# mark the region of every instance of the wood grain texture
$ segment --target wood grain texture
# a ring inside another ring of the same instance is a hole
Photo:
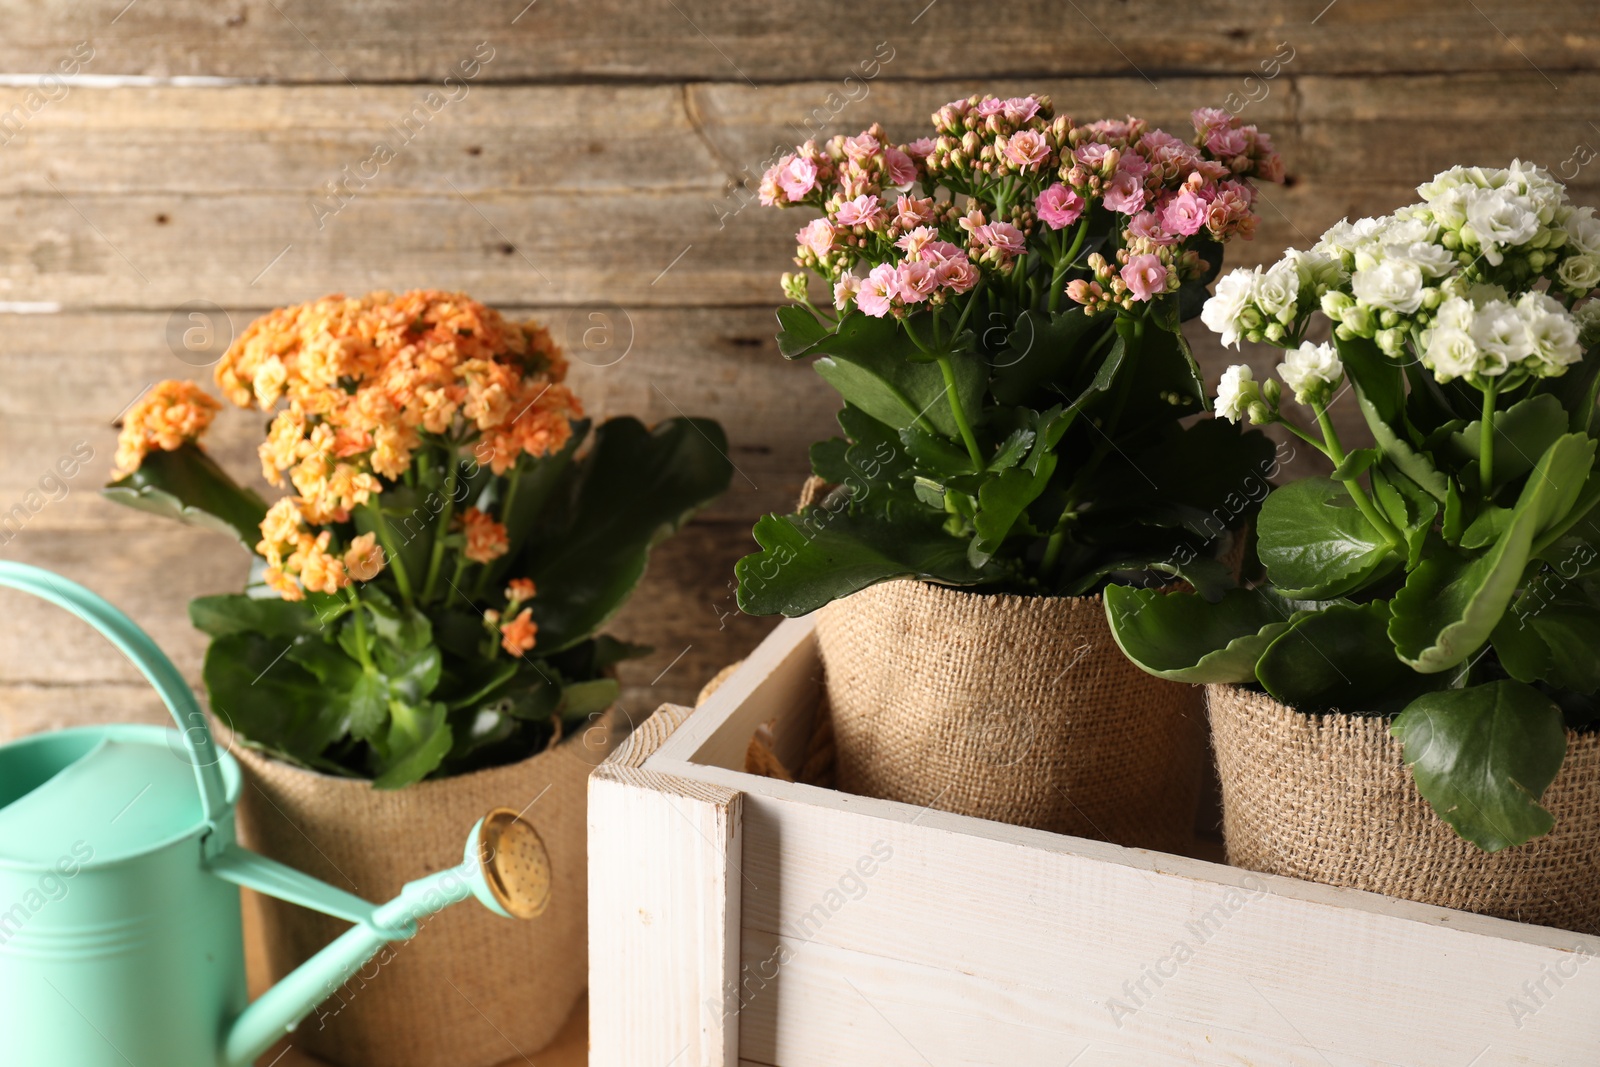
[[[4,148],[17,165],[0,170],[0,217],[15,220],[0,233],[0,298],[83,309],[161,308],[204,299],[226,307],[261,308],[331,292],[428,284],[461,289],[501,305],[616,303],[630,308],[772,304],[801,213],[756,208],[754,181],[777,151],[811,134],[854,130],[874,119],[906,138],[925,128],[929,111],[946,100],[985,88],[1005,93],[1051,91],[1063,110],[1081,114],[1132,111],[1181,130],[1193,105],[1222,105],[1239,87],[1238,77],[1169,78],[1160,84],[1101,78],[873,83],[834,111],[832,82],[762,85],[478,87],[414,128],[403,126],[420,98],[417,86],[169,88],[77,88],[31,117]],[[1533,70],[1488,75],[1357,78],[1306,76],[1291,65],[1245,113],[1275,135],[1291,170],[1292,187],[1266,190],[1259,236],[1230,250],[1234,264],[1271,261],[1286,244],[1306,244],[1339,217],[1379,213],[1414,199],[1414,184],[1456,160],[1503,163],[1518,155],[1560,170],[1578,145],[1600,141],[1588,103],[1600,92],[1600,73],[1566,72],[1558,90]],[[618,116],[605,133],[575,134],[576,115]],[[1581,198],[1600,188],[1600,173],[1574,166],[1569,174]]]
[[[799,621],[772,635],[719,690],[736,696],[702,704],[643,767],[665,779],[742,792],[744,817],[740,1053],[750,1063],[794,1067],[847,1063],[988,1065],[996,1063],[1361,1065],[1427,1067],[1580,1063],[1600,1038],[1600,977],[1584,966],[1600,939],[1187,859],[1036,831],[746,774],[721,765],[734,740],[768,717],[809,716],[815,703],[816,654],[807,623]],[[1558,975],[1534,1013],[1521,982]]]
[[[438,81],[485,40],[496,50],[485,77],[537,81],[583,78],[791,80],[849,71],[885,39],[901,49],[888,77],[1016,76],[1073,67],[1086,72],[1161,79],[1174,70],[1246,70],[1287,37],[1302,46],[1306,64],[1322,71],[1460,70],[1592,67],[1597,37],[1590,10],[1578,0],[1531,5],[1487,1],[1446,14],[1424,1],[1298,0],[1267,6],[1242,0],[1215,0],[1179,5],[1150,0],[1075,9],[1044,0],[1008,0],[977,20],[967,4],[890,0],[863,21],[858,6],[836,0],[784,6],[709,0],[638,4],[612,0],[480,0],[447,5],[380,4],[365,0],[320,4],[307,0],[234,0],[221,6],[200,0],[147,0],[124,12],[126,0],[48,1],[17,6],[0,49],[0,63],[9,69],[45,71],[80,40],[94,43],[97,72],[163,76],[212,76],[327,82]]]
[[[591,1008],[594,1061],[616,1067],[644,1067],[681,1060],[704,1067],[735,1067],[739,1054],[737,987],[741,940],[740,908],[744,893],[742,861],[742,796],[737,791],[651,772],[642,766],[690,711],[688,707],[664,704],[618,752],[592,774],[589,787],[590,931],[591,988],[606,990]]]

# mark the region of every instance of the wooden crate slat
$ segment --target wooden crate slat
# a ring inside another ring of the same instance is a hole
[[[604,992],[590,1004],[592,1055],[602,1063],[677,1063],[730,1067],[738,1057],[738,1012],[730,997],[738,971],[742,868],[741,793],[643,770],[645,759],[691,709],[666,705],[638,729],[619,753],[591,775],[589,790],[589,847],[591,880],[589,906],[591,986]]]

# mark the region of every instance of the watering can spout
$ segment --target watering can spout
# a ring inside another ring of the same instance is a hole
[[[247,1067],[373,959],[386,945],[414,937],[422,920],[471,896],[501,916],[527,919],[541,914],[548,902],[550,886],[549,858],[534,827],[509,809],[496,809],[475,825],[467,841],[462,864],[406,884],[395,899],[374,907],[348,897],[363,914],[347,911],[342,916],[356,920],[351,928],[255,1000],[232,1023],[225,1038],[223,1062],[229,1067]],[[327,892],[306,894],[306,886],[286,884],[305,877],[280,867],[274,875],[288,881],[269,886],[260,859],[235,847],[215,862],[214,870],[225,878],[338,914],[338,909],[327,907]]]

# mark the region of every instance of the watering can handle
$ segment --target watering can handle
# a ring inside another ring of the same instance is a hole
[[[220,755],[202,712],[186,680],[153,640],[123,613],[90,590],[46,570],[28,565],[0,560],[0,585],[24,591],[58,606],[83,619],[113,643],[135,665],[158,692],[176,722],[195,772],[205,817],[212,825],[219,825],[229,812],[219,763]]]

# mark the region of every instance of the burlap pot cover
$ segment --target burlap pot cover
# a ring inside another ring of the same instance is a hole
[[[308,1017],[290,1039],[295,1045],[344,1067],[484,1067],[532,1054],[553,1040],[587,987],[586,779],[610,740],[593,730],[519,763],[388,791],[374,790],[369,783],[308,772],[235,744],[245,778],[238,815],[239,837],[246,846],[369,900],[384,901],[397,894],[405,882],[460,863],[466,838],[476,820],[495,807],[523,810],[546,844],[552,867],[552,895],[546,913],[528,922],[501,918],[470,898],[424,921],[416,938],[390,946]],[[268,971],[275,982],[349,927],[343,922],[296,906],[256,895]]]
[[[1600,733],[1569,733],[1566,762],[1541,803],[1557,818],[1554,831],[1525,845],[1488,855],[1457,836],[1420,795],[1402,759],[1402,745],[1388,734],[1390,719],[1336,714],[1302,715],[1265,694],[1228,685],[1207,686],[1210,720],[1221,779],[1227,858],[1231,865],[1522,921],[1593,933],[1600,932]]]
[[[1204,732],[1200,689],[1151,677],[1127,661],[1111,637],[1100,597],[1060,598],[981,594],[915,581],[892,581],[877,585],[820,609],[816,631],[834,723],[838,786],[841,790],[1026,826],[1176,853],[1190,848],[1204,760]]]

